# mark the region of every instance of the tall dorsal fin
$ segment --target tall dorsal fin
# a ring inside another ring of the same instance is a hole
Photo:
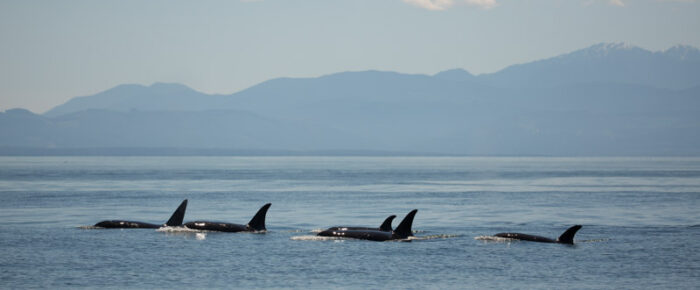
[[[418,210],[414,209],[406,215],[406,216],[401,222],[398,226],[393,232],[393,233],[397,235],[401,238],[403,239],[413,235],[412,230],[412,225],[414,217]]]
[[[266,214],[268,210],[271,205],[271,203],[267,203],[259,209],[259,210],[247,225],[248,228],[257,231],[261,231],[266,230],[265,223]]]
[[[379,228],[380,231],[392,231],[392,227],[391,225],[393,220],[396,216],[397,215],[392,215],[388,217],[384,220],[384,221]]]
[[[565,231],[557,240],[559,243],[572,244],[573,244],[573,239],[578,230],[583,226],[579,225],[574,225]]]
[[[181,226],[183,223],[185,213],[188,201],[186,198],[179,206],[175,211],[170,218],[164,225],[165,226]]]

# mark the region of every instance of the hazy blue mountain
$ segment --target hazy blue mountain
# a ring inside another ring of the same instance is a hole
[[[199,92],[180,84],[156,83],[150,86],[145,86],[133,84],[120,85],[106,91],[91,96],[77,97],[48,111],[44,115],[48,117],[53,117],[75,112],[91,109],[103,109],[120,112],[127,112],[132,110],[155,111],[165,110],[167,111],[204,110],[217,109],[217,104],[222,102],[227,97],[222,95],[210,95]]]
[[[28,146],[45,147],[49,145],[54,132],[51,129],[51,120],[23,109],[11,109],[0,114],[0,146]]]
[[[185,111],[259,109],[272,110],[271,106],[282,109],[274,113],[283,113],[290,107],[304,108],[308,103],[340,100],[351,98],[351,102],[396,99],[424,99],[428,95],[432,98],[460,98],[464,95],[477,95],[485,97],[500,93],[497,89],[547,88],[578,84],[605,83],[632,84],[655,88],[683,89],[700,85],[700,49],[688,46],[675,46],[663,52],[653,52],[625,44],[603,43],[556,57],[524,64],[514,65],[495,73],[475,76],[462,69],[447,70],[433,75],[411,75],[392,72],[371,71],[338,73],[316,78],[281,78],[267,81],[232,95],[210,95],[198,92],[183,85],[158,83],[149,86],[135,85],[121,85],[95,95],[75,98],[45,113],[48,118],[89,109],[103,109],[121,112],[133,110],[152,111]],[[259,102],[260,97],[271,102]]]
[[[661,54],[665,57],[679,61],[693,61],[697,62],[700,61],[700,50],[694,47],[685,45],[677,45],[670,48],[663,52],[658,53],[656,54]]]
[[[474,80],[475,76],[463,69],[458,68],[456,69],[452,69],[440,72],[432,76],[435,78],[448,80],[455,81],[463,81]]]
[[[661,52],[653,52],[636,47],[620,43],[603,43],[556,57],[524,64],[510,66],[496,73],[478,76],[479,81],[494,86],[521,87],[538,87],[555,86],[580,83],[602,82],[636,84],[661,88],[683,89],[700,84],[700,49],[688,46],[676,46]]]
[[[507,68],[499,73],[475,76],[462,69],[454,69],[431,76],[378,71],[346,72],[314,78],[282,78],[270,80],[231,95],[207,95],[178,84],[123,85],[93,96],[76,98],[42,115],[19,109],[0,113],[0,148],[169,148],[188,148],[322,152],[415,152],[446,154],[498,155],[700,155],[700,73],[696,73],[700,59],[698,49],[679,45],[662,52],[650,52],[639,48],[617,44],[602,44],[553,58]]]
[[[270,150],[359,150],[489,155],[700,155],[700,87],[677,91],[630,85],[599,84],[571,86],[543,89],[500,90],[487,97],[476,94],[465,94],[462,98],[438,97],[414,98],[408,101],[378,96],[355,102],[346,98],[329,101],[310,101],[302,107],[291,107],[278,117],[266,117],[268,113],[284,111],[282,107],[272,107],[259,113],[229,110],[176,112],[172,111],[145,111],[115,112],[103,110],[88,110],[53,118],[46,117],[19,110],[13,110],[0,114],[0,146],[9,147],[17,146],[55,148],[220,148]],[[258,98],[258,108],[285,96]],[[289,95],[306,92],[298,88]],[[319,91],[310,86],[307,93]]]
[[[270,80],[235,94],[230,97],[224,106],[253,111],[264,115],[303,120],[319,114],[335,119],[349,118],[351,122],[360,121],[365,114],[377,107],[385,107],[389,105],[410,106],[425,104],[442,104],[446,102],[459,102],[470,101],[464,96],[478,96],[484,98],[493,93],[491,88],[476,83],[465,81],[456,82],[424,75],[415,75],[376,71],[365,71],[361,72],[344,72],[316,78],[293,79],[285,78]]]

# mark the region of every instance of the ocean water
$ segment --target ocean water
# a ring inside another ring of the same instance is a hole
[[[0,288],[405,288],[409,289],[440,288],[597,288],[700,288],[700,158],[577,158],[413,157],[0,157]],[[264,203],[271,202],[265,234],[200,232],[173,230],[133,229],[94,229],[84,228],[104,219],[123,219],[157,223],[164,223],[183,199],[190,199],[185,220],[218,220],[245,224]],[[336,225],[378,226],[388,215],[396,214],[395,227],[411,209],[419,209],[413,227],[416,237],[410,242],[378,242],[314,238],[317,230]],[[573,224],[582,224],[574,246],[489,239],[498,232],[522,232],[555,238]]]

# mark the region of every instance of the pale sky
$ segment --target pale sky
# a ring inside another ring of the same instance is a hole
[[[18,107],[41,113],[74,97],[93,94],[123,83],[151,84],[155,82],[177,82],[207,93],[230,94],[269,79],[280,77],[313,77],[344,71],[379,70],[426,74],[454,68],[463,68],[475,74],[494,72],[513,64],[528,62],[569,52],[603,42],[624,42],[654,51],[664,50],[678,43],[700,47],[700,0],[256,0],[199,1],[185,0],[122,0],[108,1],[0,0],[0,111]]]

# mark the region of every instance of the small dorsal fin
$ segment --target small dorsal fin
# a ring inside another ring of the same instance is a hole
[[[388,232],[392,231],[392,227],[391,225],[393,220],[396,216],[397,215],[392,215],[388,217],[384,220],[384,221],[379,228],[380,231],[388,231]]]
[[[572,244],[573,244],[573,239],[578,230],[583,226],[579,225],[574,225],[565,231],[557,240],[559,243]]]
[[[418,210],[414,209],[406,215],[406,216],[401,222],[398,226],[393,232],[393,233],[397,235],[401,238],[403,239],[413,235],[412,230],[412,225],[414,217]]]
[[[165,226],[180,226],[183,224],[184,216],[185,214],[188,201],[186,198],[179,206],[175,211],[170,218],[164,225]]]
[[[261,231],[266,230],[265,223],[266,214],[268,210],[271,205],[271,203],[267,203],[259,209],[259,210],[247,225],[248,228],[257,231]]]

